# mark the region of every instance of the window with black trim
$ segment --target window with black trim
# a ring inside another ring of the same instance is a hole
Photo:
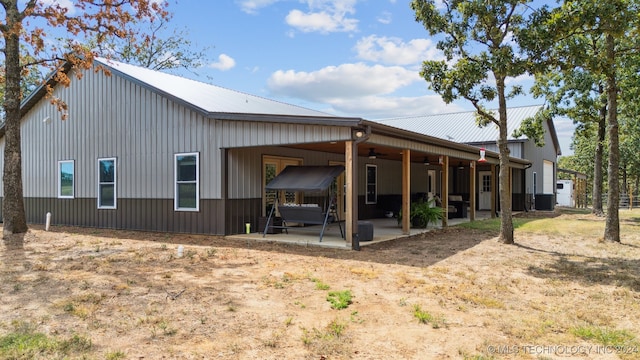
[[[366,204],[373,204],[377,203],[377,165],[373,165],[367,164],[366,167]]]
[[[74,198],[75,194],[75,160],[66,160],[64,161],[58,161],[58,198]]]
[[[183,153],[181,154],[175,154],[175,188],[174,209],[177,211],[199,211],[199,153]]]
[[[100,158],[98,161],[98,208],[103,209],[115,209],[116,205],[117,193],[116,195],[117,188],[116,183],[117,179],[116,174],[116,158]]]

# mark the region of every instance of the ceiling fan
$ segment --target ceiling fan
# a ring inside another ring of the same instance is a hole
[[[379,156],[385,156],[386,154],[376,152],[374,148],[370,148],[368,155],[369,158],[371,159],[375,159]]]

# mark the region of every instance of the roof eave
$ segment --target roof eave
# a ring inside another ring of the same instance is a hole
[[[410,139],[423,142],[427,142],[432,144],[466,152],[479,152],[479,148],[472,145],[454,142],[439,138],[421,134],[398,128],[389,126],[375,122],[363,120],[363,125],[371,126],[372,129],[379,129],[385,132],[383,133],[394,135],[406,139]],[[509,161],[520,166],[525,166],[531,164],[529,160],[512,157],[509,157]],[[487,151],[485,155],[486,156],[498,159],[500,154],[491,151]]]
[[[360,118],[353,117],[313,116],[288,115],[276,114],[262,114],[240,113],[231,113],[211,112],[206,114],[208,118],[220,120],[237,120],[263,122],[280,123],[307,125],[349,126],[359,126],[363,120]]]
[[[562,155],[561,149],[555,128],[554,123],[552,118],[548,118],[547,121],[550,133],[554,146],[556,149],[556,155],[558,156]]]
[[[24,99],[21,101],[20,108],[20,114],[21,118],[39,101],[46,96],[47,90],[47,85],[54,86],[58,83],[55,79],[55,75],[60,71],[67,73],[72,67],[69,62],[65,62],[62,66],[55,70],[50,73],[39,86]],[[0,123],[0,138],[5,136],[5,122]]]

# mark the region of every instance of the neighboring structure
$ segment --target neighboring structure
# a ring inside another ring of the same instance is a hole
[[[358,118],[339,117],[147,69],[97,58],[94,66],[106,68],[110,72],[86,70],[81,79],[71,74],[69,88],[55,83],[53,74],[48,80],[54,95],[68,104],[68,120],[61,120],[61,114],[47,101],[44,85],[23,101],[22,146],[25,206],[29,223],[43,223],[47,212],[53,213],[53,224],[156,231],[200,233],[225,235],[243,233],[248,222],[254,230],[271,205],[275,194],[265,191],[265,185],[287,165],[344,165],[346,170],[337,183],[340,218],[345,219],[347,241],[352,244],[357,237],[357,219],[381,217],[390,205],[398,205],[408,213],[410,200],[417,195],[437,191],[450,195],[448,177],[467,172],[467,189],[461,189],[471,194],[471,221],[475,218],[475,168],[479,148],[392,127]],[[313,197],[302,193],[285,193],[288,202],[318,202]],[[513,166],[519,173],[531,163],[514,157]],[[498,165],[498,154],[488,151],[486,166]],[[409,235],[409,222],[406,216],[399,231]],[[4,129],[0,127],[0,151],[4,151]],[[495,189],[495,181],[489,181],[485,187]],[[444,197],[443,206],[449,201]]]
[[[510,151],[510,156],[531,161],[532,165],[526,172],[523,178],[520,173],[514,173],[512,184],[514,189],[513,204],[513,210],[535,209],[544,210],[550,210],[554,208],[556,201],[557,157],[562,154],[552,119],[548,119],[543,125],[545,127],[544,146],[540,147],[525,137],[516,138],[512,135],[521,125],[524,120],[533,117],[543,106],[511,107],[507,110],[508,126],[508,144]],[[485,148],[491,151],[498,152],[496,141],[499,135],[497,126],[490,124],[481,128],[477,124],[475,111],[377,120],[379,123],[443,139]],[[486,209],[488,202],[481,199],[490,195],[485,193],[480,189],[479,209]],[[491,174],[487,172],[479,174],[480,183]],[[519,198],[521,193],[526,194],[525,198]]]
[[[557,171],[559,175],[562,179],[557,179],[557,204],[561,206],[566,206],[580,208],[587,208],[587,175],[573,170],[558,168]],[[570,193],[569,197],[566,195]]]
[[[557,200],[556,204],[559,206],[570,207],[575,207],[574,186],[573,180],[557,180],[556,188],[557,190]]]

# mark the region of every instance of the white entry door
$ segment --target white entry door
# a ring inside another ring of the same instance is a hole
[[[491,186],[492,182],[491,175],[491,171],[479,171],[479,178],[479,210],[491,210],[491,202],[492,190]]]

